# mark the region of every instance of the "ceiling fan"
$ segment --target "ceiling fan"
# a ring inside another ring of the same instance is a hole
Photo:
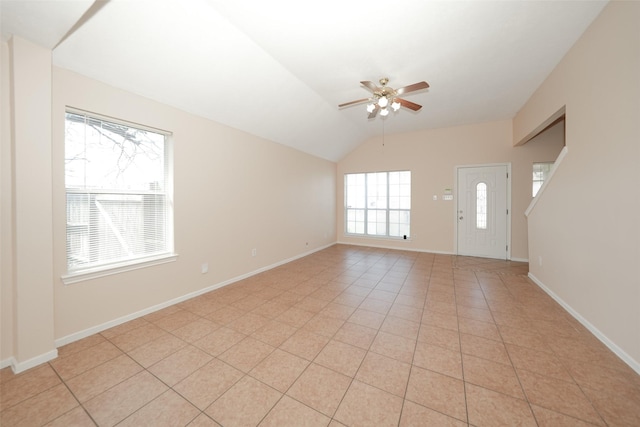
[[[397,111],[401,106],[416,111],[420,110],[422,106],[399,97],[397,96],[416,91],[429,88],[429,84],[424,81],[397,89],[392,88],[387,86],[389,78],[383,78],[379,80],[380,86],[377,86],[373,83],[369,81],[362,81],[360,82],[364,87],[372,92],[373,96],[366,98],[341,104],[337,107],[341,108],[368,102],[367,111],[369,114],[368,118],[374,118],[380,110],[381,117],[389,114],[389,106],[393,111]]]

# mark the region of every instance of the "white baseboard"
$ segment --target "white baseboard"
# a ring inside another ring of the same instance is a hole
[[[50,351],[27,360],[22,362],[18,362],[13,356],[6,360],[1,362],[0,366],[3,368],[9,366],[10,366],[15,374],[20,373],[44,363],[45,363],[58,357],[58,353],[57,349],[55,349]]]
[[[637,361],[612,341],[598,329],[582,316],[550,289],[546,286],[529,271],[528,277],[557,302],[577,320],[599,339],[605,345],[636,372],[640,375],[640,362]]]
[[[348,246],[371,247],[371,248],[384,249],[412,252],[424,253],[428,253],[442,255],[455,255],[455,253],[446,251],[441,251],[421,249],[396,247],[387,245],[382,245],[366,243],[357,243],[345,241],[338,241],[337,244]],[[379,240],[384,240],[383,238]]]
[[[339,241],[336,243],[343,245],[348,245],[364,247],[370,247],[374,248],[395,250],[404,251],[424,253],[428,253],[440,255],[458,255],[454,252],[448,251],[442,251],[425,249],[407,248],[397,247],[393,246],[376,244],[364,243],[357,243],[345,241]],[[517,258],[511,257],[508,261],[523,262],[529,263],[529,259],[521,258]],[[378,240],[384,240],[383,238]]]
[[[258,274],[296,260],[325,249],[334,245],[336,243],[332,243],[278,262],[247,273],[213,285],[164,302],[101,324],[66,336],[55,340],[55,346],[59,347],[79,340],[103,331],[162,309],[193,298]]]
[[[10,357],[8,358],[0,361],[0,369],[4,369],[4,368],[12,366],[16,364],[15,358],[14,357]]]

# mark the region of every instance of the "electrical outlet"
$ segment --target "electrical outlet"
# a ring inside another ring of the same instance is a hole
[[[543,265],[542,256],[538,256],[538,260],[539,266],[542,266]]]
[[[251,252],[252,257],[258,256],[257,255],[257,249],[255,248],[253,248]]]
[[[201,273],[204,274],[208,273],[208,263],[203,263],[201,267]]]

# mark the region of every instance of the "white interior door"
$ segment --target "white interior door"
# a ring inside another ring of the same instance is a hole
[[[457,253],[462,255],[503,259],[508,259],[507,237],[508,233],[508,208],[507,204],[508,194],[508,169],[506,164],[496,166],[460,167],[457,173]]]

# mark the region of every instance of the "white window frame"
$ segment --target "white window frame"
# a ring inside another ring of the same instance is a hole
[[[164,135],[164,177],[165,181],[164,192],[153,194],[161,194],[165,199],[165,217],[164,238],[165,244],[163,249],[152,253],[136,255],[130,258],[101,262],[70,269],[68,261],[68,248],[65,244],[65,250],[67,261],[67,273],[61,277],[64,285],[132,270],[175,261],[178,256],[174,251],[173,186],[173,144],[171,132],[166,131],[155,128],[73,108],[67,107],[65,113],[65,127],[68,114],[80,115],[92,119]],[[86,194],[95,196],[100,194],[137,195],[144,195],[148,192],[140,191],[132,191],[117,189],[86,189],[68,188],[65,177],[65,195],[72,194]],[[65,241],[69,235],[65,232]]]
[[[399,170],[397,171],[365,172],[361,173],[348,173],[344,174],[344,232],[346,236],[355,237],[378,238],[399,240],[410,239],[411,211],[411,170]],[[389,173],[408,173],[410,178],[409,187],[409,208],[390,208],[390,182]],[[384,198],[386,198],[385,208],[371,205],[368,177],[374,174],[386,174],[386,190]],[[348,176],[358,176],[359,175],[364,178],[364,205],[360,207],[352,207],[348,205],[349,190],[348,187]],[[407,232],[397,235],[390,235],[390,220],[392,212],[406,212],[409,218]],[[349,211],[364,211],[363,220],[358,222],[364,222],[364,229],[362,233],[352,232],[348,232],[349,222]],[[377,216],[379,212],[384,212],[385,234],[372,233],[369,229],[370,222],[369,221],[370,217],[374,212]]]

